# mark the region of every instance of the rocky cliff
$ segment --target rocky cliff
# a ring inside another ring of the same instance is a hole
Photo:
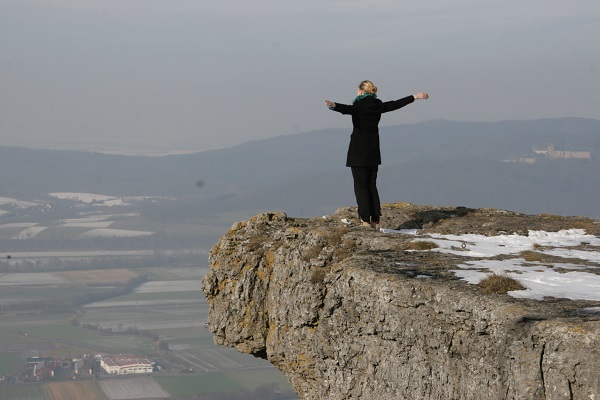
[[[452,246],[455,251],[415,250],[415,242],[422,242],[438,234],[525,237],[534,230],[553,232],[576,228],[598,237],[600,226],[596,221],[583,218],[545,215],[530,216],[501,210],[419,206],[408,204],[386,204],[382,224],[400,232],[377,232],[357,226],[352,208],[342,208],[332,215],[313,219],[296,219],[279,212],[263,214],[235,224],[210,252],[210,273],[204,278],[203,289],[210,305],[209,326],[217,343],[266,358],[284,373],[302,399],[596,399],[600,399],[600,315],[597,301],[545,297],[543,301],[515,297],[505,293],[483,294],[479,286],[458,278],[456,271],[468,261],[483,258],[467,252],[471,244],[466,239],[461,246]],[[585,259],[544,254],[544,244],[537,243],[513,256],[523,260],[535,253],[540,256],[521,267],[536,270],[547,268],[563,273],[562,265],[569,265],[597,278],[600,262],[592,257]],[[570,249],[598,255],[599,247],[588,241],[568,245]],[[498,255],[489,258],[500,262],[510,256]]]

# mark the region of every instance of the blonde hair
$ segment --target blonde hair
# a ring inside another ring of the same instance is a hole
[[[377,93],[377,88],[372,82],[368,80],[365,80],[360,83],[358,87],[359,89],[364,91],[365,94],[369,94],[373,95]]]

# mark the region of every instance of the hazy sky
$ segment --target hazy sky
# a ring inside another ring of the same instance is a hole
[[[600,119],[600,0],[375,0],[371,1],[333,0],[0,0],[0,145],[52,148],[198,150],[229,146],[255,139],[333,127],[351,127],[350,118],[327,110],[324,99],[348,103],[355,97],[357,83],[366,78],[375,82],[382,100],[392,100],[420,91],[429,91],[431,98],[385,116],[381,124],[390,125],[436,119],[479,121],[575,116]]]

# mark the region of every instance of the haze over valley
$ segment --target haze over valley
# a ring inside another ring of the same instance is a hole
[[[212,334],[204,327],[209,308],[200,291],[200,280],[208,270],[208,252],[233,223],[262,212],[279,210],[293,217],[311,217],[331,214],[340,207],[354,205],[350,170],[344,166],[349,129],[329,129],[248,142],[234,147],[189,154],[156,157],[114,155],[77,151],[0,147],[0,375],[14,383],[0,385],[0,397],[10,399],[30,392],[28,399],[58,399],[62,390],[81,391],[106,400],[113,389],[121,397],[132,387],[149,397],[151,389],[181,400],[202,392],[206,399],[288,399],[295,396],[285,378],[267,362],[212,344]],[[383,166],[378,177],[382,201],[479,208],[497,208],[532,214],[580,215],[598,219],[600,120],[561,117],[557,119],[488,123],[432,121],[381,128]],[[151,358],[156,371],[123,387],[114,387],[95,355],[130,354]],[[25,360],[37,357],[54,358],[88,366],[87,373],[76,373],[66,367],[49,380],[36,378]],[[83,384],[66,386],[72,379]]]

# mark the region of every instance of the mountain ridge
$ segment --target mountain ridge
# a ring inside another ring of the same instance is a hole
[[[90,192],[117,196],[132,195],[166,195],[184,198],[200,210],[230,211],[245,207],[253,213],[281,208],[295,215],[312,215],[332,212],[342,204],[353,203],[349,172],[344,165],[350,131],[349,127],[322,130],[251,141],[228,148],[196,153],[156,157],[113,155],[65,150],[36,150],[0,147],[0,194],[41,195],[53,191]],[[474,207],[484,206],[513,209],[527,213],[544,212],[597,217],[600,213],[593,200],[600,197],[600,182],[596,173],[600,158],[600,121],[582,118],[557,118],[537,120],[488,122],[460,122],[435,120],[419,123],[381,127],[383,164],[380,168],[380,186],[384,199],[400,199],[416,203],[457,204]],[[561,149],[590,151],[593,159],[561,161],[540,159],[536,165],[501,163],[508,158],[532,157],[532,147],[544,148],[550,143]],[[483,182],[488,182],[484,191],[475,190]]]

